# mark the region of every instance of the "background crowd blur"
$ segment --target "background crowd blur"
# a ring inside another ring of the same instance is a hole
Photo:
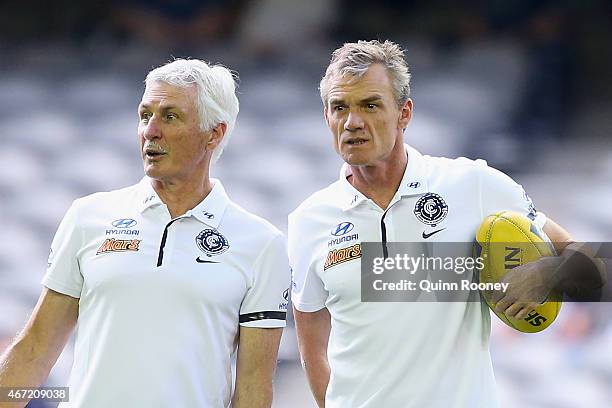
[[[24,323],[37,298],[51,239],[71,200],[90,193],[137,183],[142,174],[136,135],[137,109],[146,72],[174,57],[194,57],[221,63],[239,72],[241,109],[234,137],[212,174],[222,179],[232,199],[286,231],[286,215],[311,193],[336,179],[340,163],[331,146],[331,137],[325,125],[317,87],[332,50],[346,41],[388,37],[406,48],[413,77],[414,115],[405,139],[426,154],[486,158],[490,164],[507,172],[526,188],[538,207],[583,241],[612,241],[612,152],[609,141],[612,128],[612,2],[592,0],[545,1],[501,0],[467,2],[419,0],[390,1],[338,0],[134,0],[83,2],[60,0],[52,2],[8,2],[0,11],[0,240],[0,352]],[[544,333],[525,336],[494,322],[491,350],[503,407],[612,407],[612,324],[610,304],[565,304],[556,324]],[[314,407],[299,362],[292,322],[283,338],[277,375],[275,408]],[[63,386],[70,370],[72,347],[68,346],[48,383]]]

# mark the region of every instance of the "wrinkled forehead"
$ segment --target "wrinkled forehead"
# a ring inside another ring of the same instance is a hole
[[[195,84],[179,85],[157,80],[147,81],[145,87],[142,97],[141,104],[148,103],[146,104],[169,103],[174,103],[183,105],[196,104],[197,102],[197,88]]]
[[[365,97],[371,94],[387,95],[393,99],[393,89],[391,79],[385,67],[378,65],[372,65],[364,73],[336,72],[329,77],[328,101],[333,98],[360,97]]]
[[[337,70],[332,72],[332,73],[329,77],[329,84],[330,88],[334,87],[339,86],[353,85],[361,81],[366,72],[352,73],[354,72],[342,72]]]

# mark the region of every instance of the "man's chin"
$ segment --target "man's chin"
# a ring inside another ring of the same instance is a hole
[[[158,179],[162,177],[163,173],[159,167],[158,165],[148,163],[144,163],[144,172],[147,177],[154,179]]]
[[[369,162],[367,155],[350,153],[346,154],[343,154],[342,157],[343,161],[347,163],[348,165],[355,166],[367,165]]]

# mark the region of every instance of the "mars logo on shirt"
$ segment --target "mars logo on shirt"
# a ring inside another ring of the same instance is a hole
[[[229,248],[229,244],[226,238],[215,229],[207,229],[200,232],[196,238],[196,243],[199,249],[209,256],[218,255],[224,252]]]
[[[358,242],[357,244],[347,247],[333,250],[329,251],[324,265],[324,270],[328,269],[339,264],[355,259],[361,258],[361,246]]]
[[[121,239],[109,238],[104,241],[97,251],[96,256],[102,253],[111,252],[138,251],[141,240],[125,240]]]
[[[432,193],[427,193],[420,198],[417,202],[414,209],[414,213],[417,218],[426,225],[435,226],[441,222],[447,216],[448,210],[448,206],[442,198],[438,194]]]

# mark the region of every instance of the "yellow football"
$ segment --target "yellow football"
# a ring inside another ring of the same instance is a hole
[[[508,211],[502,211],[485,218],[477,232],[474,245],[475,255],[481,257],[484,266],[479,273],[479,282],[490,283],[500,282],[508,271],[516,267],[538,259],[544,256],[556,256],[554,247],[542,229],[538,228],[529,218],[516,212]],[[550,326],[559,313],[562,303],[559,295],[554,294],[549,296],[547,300],[531,312],[523,319],[508,318],[504,313],[496,313],[494,309],[496,304],[485,299],[492,311],[507,325],[522,332],[533,333],[541,331]]]

